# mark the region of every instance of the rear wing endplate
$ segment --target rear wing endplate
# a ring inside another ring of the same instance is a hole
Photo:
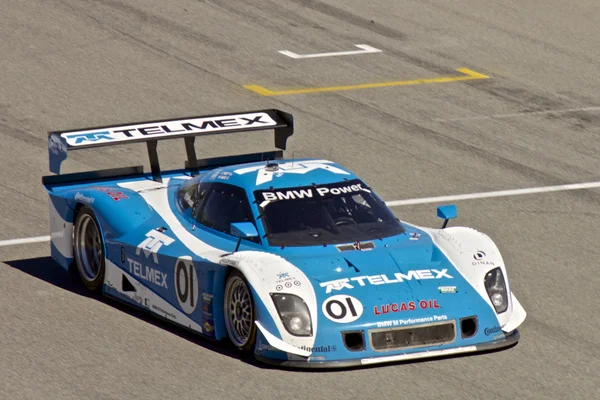
[[[247,112],[190,117],[123,124],[115,126],[107,126],[76,130],[49,132],[48,143],[50,172],[60,174],[61,163],[67,158],[67,151],[138,142],[146,142],[147,146],[153,180],[162,182],[161,173],[157,150],[158,141],[167,139],[184,138],[187,157],[186,167],[191,170],[192,174],[197,173],[199,167],[194,145],[196,136],[225,134],[261,130],[274,130],[274,137],[275,147],[285,151],[287,139],[293,134],[293,116],[280,110],[270,109]]]

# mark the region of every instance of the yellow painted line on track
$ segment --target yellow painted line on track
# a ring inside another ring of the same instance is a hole
[[[354,85],[295,89],[275,91],[268,89],[258,85],[244,85],[244,88],[264,96],[275,96],[326,92],[343,91],[376,88],[398,86],[404,86],[434,83],[443,83],[463,81],[487,79],[490,77],[466,68],[461,68],[456,70],[460,72],[464,75],[456,76],[440,77],[388,82],[370,83]]]

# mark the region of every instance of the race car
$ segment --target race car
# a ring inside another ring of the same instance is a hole
[[[456,215],[455,205],[438,206],[438,216],[444,220],[441,230],[421,227],[399,220],[366,182],[340,164],[324,159],[283,159],[287,140],[293,133],[293,116],[274,109],[136,123],[48,133],[50,174],[42,179],[49,196],[52,258],[66,269],[76,269],[86,287],[149,312],[213,340],[229,340],[238,349],[268,363],[294,367],[343,367],[450,355],[509,347],[519,340],[518,328],[527,314],[510,289],[505,263],[496,245],[488,236],[470,228],[446,226]],[[152,171],[147,172],[140,166],[60,175],[60,167],[70,151],[134,142],[146,142]],[[195,151],[195,137],[209,135],[232,135],[256,130],[273,130],[277,150],[198,160]],[[161,171],[157,151],[158,140],[184,139],[187,159],[181,170]]]

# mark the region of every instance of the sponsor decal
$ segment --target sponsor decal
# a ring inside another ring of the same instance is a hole
[[[141,256],[139,255],[143,252],[147,259],[151,253],[154,261],[157,265],[158,263],[157,253],[163,245],[168,246],[174,242],[174,239],[171,238],[158,230],[154,229],[146,233],[147,238],[138,245],[136,251],[136,255]]]
[[[328,298],[322,305],[322,313],[330,320],[337,323],[349,323],[354,321],[361,317],[364,309],[362,303],[357,299],[351,296],[345,295],[335,295]]]
[[[160,307],[154,304],[151,304],[151,308],[156,312],[162,316],[169,319],[176,320],[177,318],[175,314],[171,313],[166,311]]]
[[[208,336],[214,337],[214,321],[210,320],[203,323],[204,333]]]
[[[384,321],[377,322],[377,328],[385,327],[389,327],[411,325],[416,324],[427,323],[431,322],[444,321],[448,319],[447,315],[435,315],[435,316],[416,318],[398,319],[394,320]]]
[[[216,179],[226,180],[228,180],[231,178],[232,174],[233,173],[226,171],[224,171],[217,175]]]
[[[489,327],[484,329],[484,332],[486,336],[489,336],[495,334],[499,332],[502,332],[502,328],[499,326],[492,326],[494,327]]]
[[[413,240],[414,241],[419,240],[422,234],[415,232],[411,232],[410,235],[409,240]]]
[[[213,300],[213,294],[210,294],[203,291],[202,296],[202,311],[203,321],[205,321],[204,325],[204,333],[210,337],[214,337]]]
[[[323,353],[336,352],[337,350],[336,345],[322,345],[318,346],[298,346],[299,349],[313,353]],[[282,351],[270,345],[270,344],[259,341],[257,345],[257,351],[261,352],[266,351]]]
[[[273,177],[280,177],[289,174],[305,174],[319,169],[336,174],[349,175],[349,173],[342,169],[334,166],[332,161],[324,160],[308,160],[304,161],[293,161],[281,163],[277,163],[277,168],[269,167],[265,165],[242,168],[235,170],[234,173],[241,175],[254,172],[257,172],[256,186],[273,180]]]
[[[395,273],[393,278],[389,278],[386,274],[355,277],[351,278],[344,278],[320,283],[320,286],[326,288],[326,293],[330,293],[332,290],[353,289],[357,283],[360,286],[390,284],[413,280],[438,279],[446,278],[447,279],[453,279],[453,277],[447,273],[447,269],[438,270],[434,269],[425,269],[423,270],[409,270],[406,274],[400,273]]]
[[[334,187],[321,187],[293,190],[274,191],[264,192],[261,193],[265,201],[290,200],[318,197],[323,197],[327,195],[336,195],[352,193],[363,191],[370,192],[370,190],[364,188],[359,184],[355,184],[353,185]]]
[[[128,196],[121,191],[112,188],[95,186],[91,188],[102,192],[105,193],[112,198],[113,201],[118,201],[129,198],[128,197]]]
[[[98,132],[65,134],[63,137],[66,139],[68,144],[75,146],[84,144],[88,144],[88,142],[94,143],[100,140],[104,140],[109,141],[115,140],[115,138],[111,136],[111,132],[107,131],[96,131]]]
[[[130,274],[145,281],[152,283],[163,288],[168,289],[166,278],[167,278],[167,274],[160,271],[149,266],[144,265],[141,263],[130,258],[126,258],[129,265],[129,270]]]
[[[472,265],[475,266],[480,265],[493,266],[497,265],[495,263],[491,261],[482,260],[480,261],[476,261],[472,262]]]
[[[311,346],[313,347],[305,346],[300,346],[299,348],[305,351],[308,351],[312,353],[324,353],[333,352],[337,351],[337,347],[334,345],[323,345],[319,346]]]
[[[422,300],[418,302],[412,301],[399,303],[393,303],[374,307],[374,314],[377,315],[392,313],[396,313],[406,311],[412,311],[418,309],[431,309],[440,308],[440,306],[435,298],[434,300]]]
[[[83,195],[82,193],[78,192],[75,195],[75,200],[80,201],[83,203],[88,204],[93,204],[95,199],[91,197]]]
[[[457,293],[457,287],[455,286],[439,286],[438,289],[439,293],[446,294],[453,293],[451,294]]]
[[[227,115],[215,117],[193,118],[151,123],[144,123],[106,128],[101,130],[66,133],[60,135],[72,146],[81,146],[116,141],[126,141],[147,138],[154,138],[167,136],[207,132],[224,131],[234,129],[254,129],[258,127],[275,126],[276,122],[266,113],[248,113],[246,114]]]
[[[277,291],[281,291],[284,287],[289,289],[293,287],[294,286],[301,286],[301,282],[296,279],[295,277],[291,277],[288,272],[284,272],[286,273],[281,273],[277,274],[277,280],[275,281],[276,287],[275,287]]]
[[[487,254],[483,251],[479,250],[473,255],[474,261],[472,263],[473,266],[482,265],[491,266],[495,266],[495,262],[485,260]]]
[[[174,280],[176,296],[181,307],[184,312],[189,315],[196,309],[198,302],[198,285],[197,274],[191,256],[182,256],[177,259],[174,268]]]

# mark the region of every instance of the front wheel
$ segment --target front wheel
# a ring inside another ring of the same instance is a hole
[[[83,283],[87,288],[93,291],[99,291],[103,284],[105,271],[104,248],[104,243],[97,220],[92,210],[88,207],[84,206],[78,213],[74,228],[74,248],[75,260],[78,272]]]
[[[226,327],[229,338],[236,347],[245,352],[253,351],[256,339],[255,311],[252,293],[246,280],[242,274],[237,270],[233,270],[227,280],[225,288],[224,307],[224,314]]]

